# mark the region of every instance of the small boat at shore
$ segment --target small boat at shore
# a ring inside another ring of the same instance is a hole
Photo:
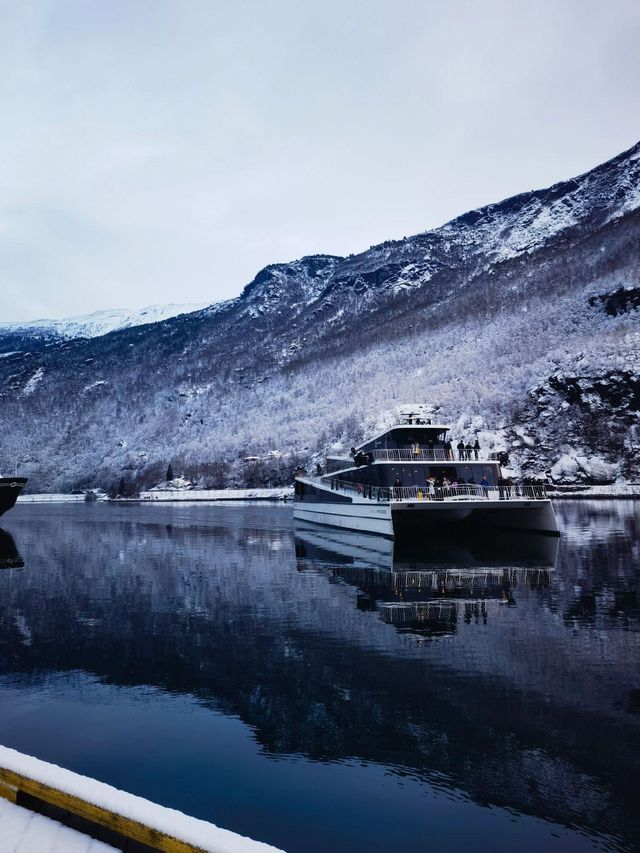
[[[13,508],[22,490],[27,482],[27,478],[17,477],[0,477],[0,516]]]
[[[513,483],[503,472],[504,454],[486,454],[478,447],[460,443],[454,447],[449,438],[450,427],[410,414],[399,423],[352,449],[351,458],[328,457],[326,471],[313,477],[299,470],[295,478],[294,517],[298,520],[397,538],[419,537],[425,533],[497,528],[535,531],[558,536],[558,525],[543,483]]]

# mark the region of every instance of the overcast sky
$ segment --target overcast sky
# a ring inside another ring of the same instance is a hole
[[[640,140],[640,2],[636,0],[483,0],[413,0],[316,2],[269,0],[187,0],[0,0],[0,321],[75,315],[109,307],[137,307],[166,302],[213,302],[236,295],[263,265],[312,253],[348,254],[387,239],[424,231],[474,207],[581,173]]]

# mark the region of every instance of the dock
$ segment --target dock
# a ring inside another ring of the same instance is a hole
[[[138,853],[146,851],[164,851],[168,853],[283,853],[276,848],[117,789],[111,786],[0,745],[0,835],[3,853],[105,853],[116,849]]]

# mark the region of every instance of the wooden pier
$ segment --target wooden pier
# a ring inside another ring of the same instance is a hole
[[[10,802],[0,802],[0,837],[15,839],[16,843],[9,847],[2,846],[3,853],[46,853],[57,850],[97,853],[114,849],[137,853],[145,851],[164,851],[168,853],[278,853],[277,848],[245,837],[176,811],[8,748],[0,746],[0,797]]]

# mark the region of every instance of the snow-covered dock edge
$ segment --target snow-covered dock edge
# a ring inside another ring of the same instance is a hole
[[[154,849],[171,853],[283,853],[277,848],[242,836],[214,825],[117,789],[111,786],[0,745],[0,796],[10,801],[28,807],[36,801],[69,818],[80,818],[90,827],[143,843]]]

